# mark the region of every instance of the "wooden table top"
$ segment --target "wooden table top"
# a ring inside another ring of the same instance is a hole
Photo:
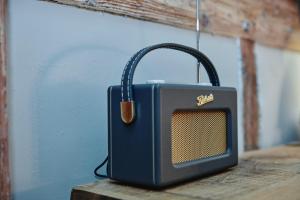
[[[247,152],[240,158],[238,166],[216,175],[190,182],[177,186],[158,191],[138,188],[119,184],[113,181],[106,179],[97,181],[93,183],[74,187],[71,196],[71,200],[83,200],[88,199],[92,200],[105,199],[143,199],[147,200],[154,199],[195,200],[196,199],[215,200],[228,199],[233,200],[237,199],[242,200],[257,200],[261,199],[268,200],[279,200],[300,199],[300,144],[272,148],[272,149]]]

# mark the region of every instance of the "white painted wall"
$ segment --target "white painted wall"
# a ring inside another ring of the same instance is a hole
[[[293,141],[300,139],[300,62],[300,54],[294,52],[286,51],[264,47],[260,45],[256,45],[255,51],[257,60],[257,66],[258,89],[260,109],[260,132],[259,145],[261,148],[265,148]]]
[[[31,0],[24,1],[13,0],[9,2],[9,22],[10,26],[9,41],[10,64],[9,73],[9,112],[10,144],[13,196],[15,200],[50,199],[68,199],[72,186],[95,180],[92,170],[106,156],[107,150],[106,88],[110,85],[119,84],[123,68],[130,56],[138,50],[148,45],[163,42],[175,42],[195,47],[195,36],[194,32],[163,25],[69,7],[51,3]],[[290,118],[299,122],[299,116],[292,106],[285,106],[292,110],[293,115],[289,114],[291,110],[279,110],[278,103],[285,104],[283,101],[279,102],[279,95],[286,92],[284,85],[293,83],[281,81],[287,77],[298,75],[285,73],[276,84],[277,88],[281,88],[280,92],[274,93],[273,97],[268,95],[270,81],[260,81],[264,79],[273,78],[266,73],[272,67],[281,73],[281,66],[278,61],[286,66],[290,66],[288,62],[290,57],[299,63],[299,54],[286,53],[257,46],[260,91],[262,105],[262,132],[267,132],[276,138],[280,133],[276,126],[280,118],[279,113],[286,113],[287,119],[281,127],[289,127]],[[222,85],[237,87],[239,96],[239,151],[243,149],[241,72],[238,60],[239,56],[236,41],[233,39],[201,34],[201,48],[211,59],[216,66],[219,73]],[[189,56],[169,50],[161,50],[150,54],[142,61],[137,71],[135,78],[135,83],[142,83],[149,79],[164,79],[171,82],[187,83],[195,81],[195,61]],[[279,137],[275,142],[265,144],[268,136],[262,136],[263,141],[262,148],[282,142]],[[278,110],[276,116],[269,113],[274,107]],[[267,101],[271,98],[278,99],[275,101]],[[300,73],[296,67],[294,72]]]

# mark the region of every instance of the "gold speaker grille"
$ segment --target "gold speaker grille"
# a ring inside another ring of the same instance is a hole
[[[226,113],[223,111],[175,111],[172,116],[172,124],[171,126],[172,130],[172,134],[171,138],[172,142],[171,148],[172,152],[172,163],[177,164],[188,161],[198,160],[200,159],[218,155],[225,153],[226,149],[226,134],[227,130],[226,119]]]

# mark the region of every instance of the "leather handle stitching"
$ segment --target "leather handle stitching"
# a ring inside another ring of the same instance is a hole
[[[181,51],[189,54],[196,58],[198,62],[201,62],[201,57],[203,58],[201,54],[196,54],[199,53],[195,50],[189,48],[191,47],[180,46],[176,47],[177,44],[172,44],[164,43],[166,44],[155,45],[147,47],[143,49],[142,49],[132,56],[126,65],[122,75],[121,86],[121,93],[122,101],[124,101],[124,90],[123,90],[125,75],[128,70],[128,66],[130,66],[129,71],[127,75],[127,79],[125,83],[127,91],[127,95],[126,99],[130,101],[131,99],[130,94],[131,96],[130,92],[132,92],[130,89],[130,80],[132,81],[130,78],[136,66],[136,62],[138,61],[149,52],[156,49],[161,48],[168,48]],[[202,62],[206,63],[206,65],[212,65],[210,66],[205,68],[211,80],[214,85],[219,85],[218,76],[212,64],[209,60],[208,58],[204,57],[204,58]]]

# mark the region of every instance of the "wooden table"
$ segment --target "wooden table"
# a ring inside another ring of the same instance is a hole
[[[71,200],[79,200],[118,199],[135,199],[139,200],[144,199],[162,199],[187,200],[202,199],[209,200],[228,199],[232,200],[236,199],[243,200],[247,199],[252,200],[266,199],[267,200],[278,200],[300,199],[300,144],[280,147],[267,150],[247,152],[240,158],[238,166],[219,174],[177,186],[158,191],[138,188],[122,185],[106,179],[94,182],[90,184],[78,186],[73,188],[71,196]]]

